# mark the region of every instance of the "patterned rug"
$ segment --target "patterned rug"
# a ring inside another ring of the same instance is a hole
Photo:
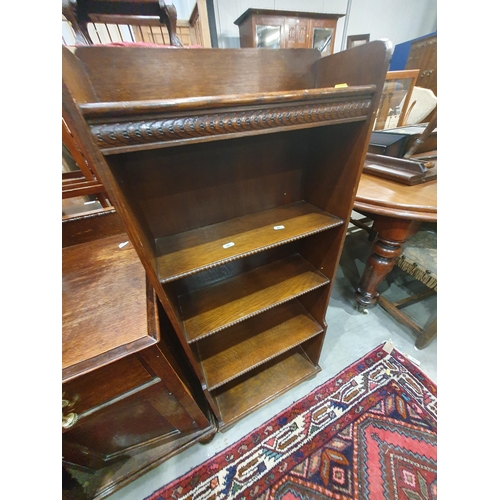
[[[315,390],[219,454],[154,493],[147,500],[266,500],[367,499],[432,500],[437,498],[437,387],[424,373],[391,345],[378,347]]]

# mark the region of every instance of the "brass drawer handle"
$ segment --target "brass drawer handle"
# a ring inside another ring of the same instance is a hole
[[[62,426],[65,430],[73,426],[78,420],[78,416],[77,414],[72,412],[65,416],[63,414],[62,419]]]

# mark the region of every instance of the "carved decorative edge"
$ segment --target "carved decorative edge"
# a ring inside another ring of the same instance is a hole
[[[188,344],[192,344],[199,341],[220,331],[224,330],[255,316],[256,316],[288,302],[296,298],[306,294],[314,290],[318,289],[327,285],[331,282],[327,277],[325,282],[310,288],[305,291],[283,300],[275,303],[269,306],[224,325],[224,326],[218,328],[210,331],[206,333],[191,340],[187,340]]]
[[[90,125],[90,130],[100,148],[103,149],[159,142],[180,141],[178,140],[197,138],[290,126],[364,117],[368,115],[373,100],[369,98],[333,103],[317,103],[264,109],[237,111],[190,116],[123,122],[111,124],[98,124]]]
[[[223,381],[208,388],[209,391],[212,391],[220,387],[221,387],[235,379],[272,360],[286,352],[290,351],[310,339],[325,332],[321,327],[321,330],[313,334],[312,334],[298,342],[295,343],[275,353],[271,356],[255,364],[250,367],[243,370],[237,374]]]
[[[200,340],[244,321],[248,319],[263,313],[288,302],[294,299],[312,291],[320,288],[329,284],[330,280],[325,281],[325,282],[315,286],[303,292],[297,294],[292,297],[286,299],[275,303],[267,307],[238,319],[234,321],[223,326],[206,333],[188,342],[190,344],[196,342]]]
[[[339,218],[338,220],[320,228],[310,231],[301,234],[272,244],[263,246],[253,250],[249,251],[208,264],[192,270],[179,273],[167,278],[159,278],[160,282],[163,284],[171,282],[201,272],[232,262],[239,259],[243,258],[286,244],[311,236],[318,233],[344,225],[345,221]]]

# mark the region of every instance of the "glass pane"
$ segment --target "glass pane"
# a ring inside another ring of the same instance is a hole
[[[280,48],[280,26],[274,26],[256,25],[256,31],[257,47],[264,48],[269,48],[276,49]]]
[[[313,28],[313,47],[319,50],[323,55],[330,54],[332,45],[333,29],[331,28]]]

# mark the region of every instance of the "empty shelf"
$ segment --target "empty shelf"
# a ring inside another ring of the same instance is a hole
[[[201,340],[197,343],[201,362],[205,375],[208,389],[211,390],[221,385],[277,356],[322,332],[322,328],[305,309],[299,301],[295,299],[261,315],[238,324],[219,333]]]
[[[213,393],[222,417],[221,428],[229,424],[273,399],[289,389],[322,370],[317,366],[313,365],[301,347],[299,346],[294,349],[234,381],[217,389]]]
[[[304,201],[278,207],[189,231],[157,239],[156,248],[159,278],[161,282],[166,282],[261,251],[341,225],[344,221]]]
[[[295,255],[249,271],[207,287],[191,294],[180,295],[179,299],[185,330],[186,338],[189,343],[207,336],[292,299],[329,283],[328,279],[297,253]]]

